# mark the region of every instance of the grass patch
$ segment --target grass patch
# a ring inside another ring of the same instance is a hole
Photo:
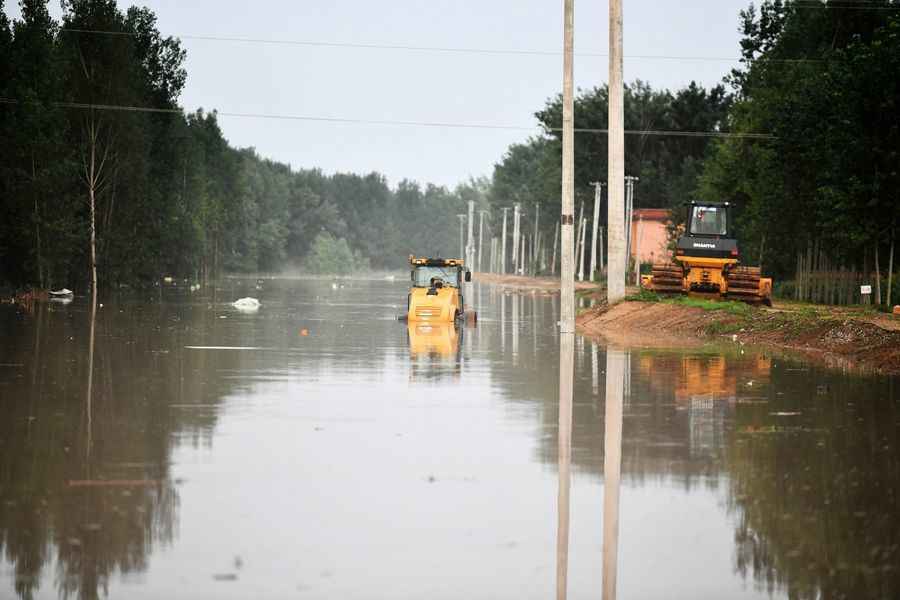
[[[703,298],[694,298],[687,296],[672,298],[673,303],[696,308],[708,311],[721,311],[738,316],[748,316],[752,313],[753,309],[751,305],[740,302],[720,300],[714,300]]]
[[[709,335],[724,335],[737,333],[743,329],[744,322],[734,320],[730,321],[716,321],[711,323],[705,327],[705,333]]]
[[[625,301],[655,302],[659,302],[663,299],[657,293],[646,289],[640,289],[638,292],[629,296],[626,296]]]

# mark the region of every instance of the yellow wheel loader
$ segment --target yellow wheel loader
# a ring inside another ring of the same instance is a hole
[[[463,259],[419,258],[411,255],[409,259],[411,266],[411,287],[408,297],[408,308],[406,318],[409,322],[421,321],[452,322],[465,316],[465,307],[462,289],[463,283],[471,281],[471,272],[465,267]]]
[[[653,264],[651,276],[642,276],[641,283],[644,288],[663,294],[687,294],[719,297],[751,303],[761,303],[771,306],[772,279],[761,276],[760,267],[741,266],[737,241],[733,236],[730,203],[708,203],[690,202],[688,211],[685,232],[677,241],[674,262]]]

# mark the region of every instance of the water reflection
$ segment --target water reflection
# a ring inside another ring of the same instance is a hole
[[[897,597],[900,529],[896,380],[849,376],[736,349],[612,350],[578,337],[559,340],[557,297],[526,297],[481,288],[479,328],[414,330],[395,320],[404,285],[353,281],[335,290],[326,282],[268,283],[259,313],[240,314],[229,303],[254,292],[228,281],[217,292],[219,299],[163,295],[159,301],[109,304],[96,314],[93,368],[89,365],[90,311],[86,303],[35,305],[33,313],[0,311],[0,597],[170,597],[182,589],[203,597],[275,596],[353,597],[445,596],[446,565],[453,564],[458,591],[480,589],[486,597],[596,596],[613,584],[621,597]],[[560,342],[571,347],[571,381],[555,379]],[[574,402],[559,403],[563,385],[572,387]],[[609,539],[619,522],[622,534],[615,544]],[[620,496],[623,509],[616,517],[612,501]]]
[[[459,342],[460,330],[458,325],[454,323],[421,323],[409,322],[407,328],[409,343],[410,355],[414,358],[459,358]]]
[[[557,546],[557,568],[556,579],[557,585],[556,594],[557,600],[566,600],[568,585],[568,565],[570,522],[570,496],[571,482],[570,467],[571,463],[573,387],[574,379],[574,333],[560,333],[558,428],[557,444],[558,449]]]
[[[608,348],[607,353],[605,413],[604,458],[603,538],[603,584],[602,599],[607,600],[615,600],[618,568],[620,476],[621,466],[624,387],[627,361],[625,353],[620,350]]]

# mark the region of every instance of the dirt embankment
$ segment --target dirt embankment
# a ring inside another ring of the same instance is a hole
[[[702,308],[674,302],[626,301],[609,308],[604,306],[582,312],[577,319],[577,330],[583,334],[602,337],[615,343],[664,347],[695,345],[715,341],[765,346],[800,354],[831,366],[874,372],[900,374],[900,321],[888,316],[809,306],[768,309],[723,303],[722,308]]]

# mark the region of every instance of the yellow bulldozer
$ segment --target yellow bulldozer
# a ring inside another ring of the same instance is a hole
[[[771,307],[772,279],[761,276],[761,268],[741,265],[737,241],[734,237],[731,219],[731,207],[729,203],[711,203],[689,202],[684,234],[677,240],[673,262],[653,264],[652,274],[641,278],[642,287],[663,294],[687,294],[719,297],[751,303],[761,303]]]
[[[465,267],[463,259],[419,258],[412,255],[408,258],[411,266],[411,286],[408,298],[408,308],[406,318],[409,322],[423,321],[452,322],[465,316],[465,306],[463,294],[463,283],[471,281],[471,272]]]

